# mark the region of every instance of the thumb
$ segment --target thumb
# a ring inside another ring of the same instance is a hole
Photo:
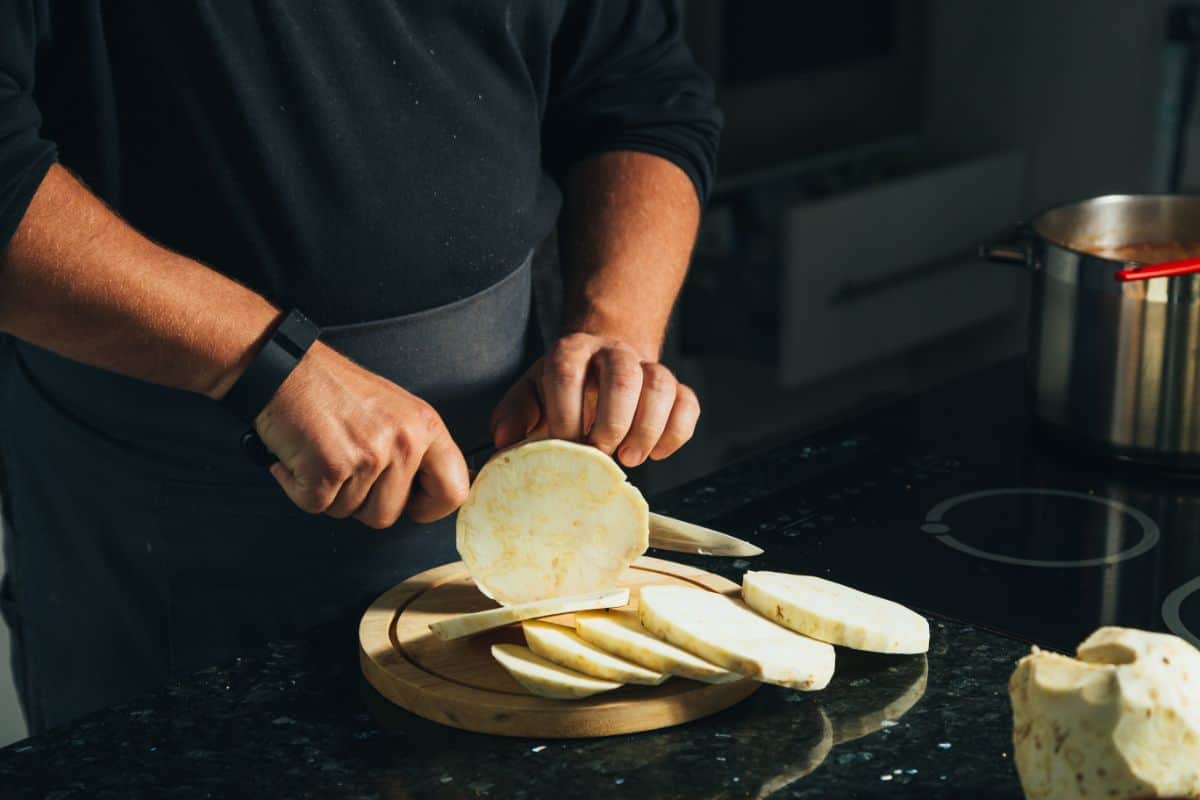
[[[506,447],[522,440],[541,422],[543,417],[540,399],[533,381],[527,376],[523,376],[503,397],[492,415],[491,426],[494,444],[498,448]]]

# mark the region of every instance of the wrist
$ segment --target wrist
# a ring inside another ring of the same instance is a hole
[[[224,398],[253,361],[286,315],[287,311],[271,308],[253,326],[257,333],[248,335],[236,351],[236,359],[220,368],[217,376],[202,390],[202,394],[213,400],[219,401]]]
[[[275,395],[286,380],[296,369],[320,335],[320,329],[295,308],[281,317],[271,328],[264,342],[219,401],[245,421],[252,423]]]
[[[334,362],[344,357],[318,339],[279,387],[275,394],[254,419],[253,427],[260,432],[264,432],[270,428],[273,418],[279,415],[281,409],[295,408],[298,401],[302,404],[305,397],[327,397],[329,393],[329,373],[331,368],[336,370],[338,365]]]

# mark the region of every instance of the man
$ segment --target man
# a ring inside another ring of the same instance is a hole
[[[700,410],[696,396],[658,362],[665,324],[685,271],[703,197],[711,180],[720,121],[709,83],[690,60],[669,0],[482,2],[475,0],[379,0],[333,3],[131,0],[125,4],[0,0],[0,330],[15,337],[5,369],[3,435],[8,576],[3,594],[23,707],[35,732],[320,622],[350,614],[401,578],[454,556],[450,518],[468,490],[468,456],[542,433],[590,442],[629,466],[668,456],[690,438]],[[565,290],[563,334],[543,357],[531,352],[529,254],[557,223]],[[238,442],[252,426],[276,461],[266,470],[246,458]]]

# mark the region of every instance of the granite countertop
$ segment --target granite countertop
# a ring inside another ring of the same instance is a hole
[[[802,693],[766,686],[735,708],[685,726],[650,733],[593,740],[513,739],[457,732],[389,707],[359,678],[352,621],[316,632],[309,640],[273,645],[267,653],[203,672],[143,700],[95,714],[72,726],[0,750],[0,794],[6,798],[263,797],[434,798],[645,797],[683,798],[928,797],[1020,798],[1021,794],[1009,757],[1011,721],[1005,685],[1014,661],[1028,648],[1016,642],[959,624],[935,621],[929,657],[871,657],[839,651],[839,672],[825,692]]]
[[[680,727],[649,733],[592,740],[514,739],[464,733],[421,720],[391,706],[364,683],[357,663],[356,618],[315,630],[303,641],[280,642],[235,663],[204,671],[141,700],[94,714],[70,726],[0,749],[0,795],[6,798],[263,797],[436,798],[637,797],[691,798],[920,797],[1021,798],[1011,758],[1011,720],[1006,684],[1016,660],[1028,651],[1028,644],[953,620],[931,618],[932,640],[929,656],[885,657],[838,650],[838,672],[826,691],[805,694],[768,686],[732,709]],[[657,498],[654,509],[702,522],[786,487],[804,483],[806,473],[840,457],[836,440],[818,436],[796,441]],[[749,563],[654,553],[704,567],[736,579]]]

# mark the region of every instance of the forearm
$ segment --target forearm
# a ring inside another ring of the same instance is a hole
[[[564,179],[564,204],[559,231],[559,247],[564,276],[564,332],[584,332],[621,340],[635,348],[645,360],[657,361],[670,314],[685,277],[699,221],[700,206],[695,189],[685,173],[669,161],[649,154],[622,151],[597,155],[574,166]]]
[[[55,165],[42,182],[17,231],[0,258],[0,330],[73,359],[147,381],[220,398],[244,368],[280,311],[259,295],[202,264],[158,246],[123,222],[67,171]]]

